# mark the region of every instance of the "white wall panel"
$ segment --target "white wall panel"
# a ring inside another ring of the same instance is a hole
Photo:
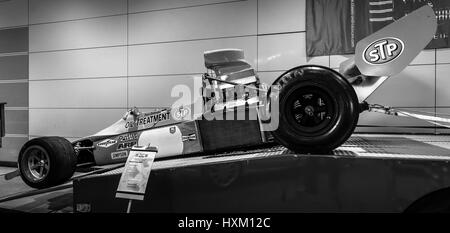
[[[430,49],[432,50],[424,50],[418,54],[416,58],[409,64],[413,65],[417,65],[430,64],[435,64],[436,58],[436,53],[434,49]]]
[[[287,32],[300,31],[305,31],[306,15],[305,17],[306,0],[258,0],[258,34],[273,33]]]
[[[287,70],[300,65],[311,64],[329,66],[329,60],[328,56],[316,57],[306,57],[305,40],[305,33],[295,33],[293,34],[286,34],[263,36],[258,36],[258,71]]]
[[[11,28],[0,30],[0,53],[21,53],[28,52],[29,42],[28,37],[28,27],[14,27],[16,28]]]
[[[5,162],[17,162],[18,156],[21,148],[28,140],[28,138],[22,137],[5,137],[2,142],[3,142],[2,148],[0,148],[0,161]]]
[[[196,6],[208,4],[223,3],[235,1],[236,0],[188,0],[190,1],[182,0],[150,0],[152,1],[146,0],[129,0],[129,12],[132,13],[134,12],[151,11],[169,9],[175,8],[179,8]]]
[[[435,95],[434,91],[435,87],[435,69],[434,65],[424,65],[422,66],[411,66],[406,68],[403,72],[396,76],[390,78],[368,98],[368,103],[381,104],[390,106],[407,107],[435,107]]]
[[[170,107],[181,97],[172,97],[171,94],[173,88],[178,85],[183,85],[189,88],[192,102],[194,101],[194,92],[200,93],[199,89],[196,90],[194,87],[201,88],[201,78],[196,85],[194,79],[194,75],[181,75],[177,76],[158,76],[136,77],[130,78],[129,83],[129,100],[130,106],[136,106],[141,108],[156,107]],[[201,75],[197,75],[197,77],[201,77]]]
[[[55,136],[55,135],[67,137],[72,137],[76,138],[91,135],[116,122],[123,116],[126,110],[114,109],[29,109],[30,117],[30,135],[39,136]]]
[[[436,68],[436,105],[438,106],[442,106],[449,107],[450,105],[450,64],[445,64],[447,65],[437,65]]]
[[[244,37],[228,39],[222,39],[206,40],[183,42],[167,43],[133,46],[129,47],[129,76],[152,75],[182,74],[203,73],[206,71],[203,55],[204,51],[229,48],[236,48],[244,50],[246,60],[256,68],[256,36],[252,37]]]
[[[355,132],[367,132],[390,133],[404,132],[413,133],[411,132],[420,133],[435,133],[434,125],[418,119],[386,115],[385,114],[370,112],[365,112],[360,115],[358,125],[381,126],[386,126],[384,127],[358,127]],[[434,112],[433,108],[430,109],[426,108],[413,108],[409,110],[420,111],[429,111]],[[407,128],[407,126],[411,127],[412,125],[413,128]],[[414,128],[415,127],[425,127],[423,128]]]
[[[126,76],[127,65],[126,56],[126,47],[115,47],[113,48],[90,49],[82,50],[61,51],[55,52],[35,53],[31,53],[29,57],[30,69],[30,80],[49,79],[85,78],[88,77],[107,77]]]
[[[92,19],[55,23],[47,24],[31,25],[29,29],[30,43],[30,52],[82,48],[108,46],[126,45],[127,39],[127,15],[121,15],[119,16],[105,17]]]
[[[28,67],[29,67],[28,62],[28,55],[20,55],[18,56],[10,56],[0,57],[0,80],[11,80],[24,79],[28,79],[28,72],[29,74]]]
[[[126,78],[109,78],[105,79],[89,79],[67,80],[37,81],[30,82],[30,108],[110,108],[127,107],[127,101],[126,90],[127,82]]]
[[[27,135],[28,133],[28,118],[29,120],[28,114],[28,110],[6,110],[5,113],[5,126],[6,134],[23,134]]]
[[[0,98],[1,102],[5,102],[7,103],[6,107],[27,107],[29,103],[28,100],[28,83],[3,83],[1,84],[0,85]]]
[[[26,25],[28,24],[28,1],[26,0],[12,0],[10,1],[4,1],[0,2],[0,27],[10,27]]]
[[[120,14],[125,14],[127,10],[127,0],[56,0],[30,0],[30,24],[52,22],[57,21],[79,19]]]
[[[444,49],[437,49],[436,52],[436,57],[437,63],[450,63],[450,48],[446,48]]]
[[[136,44],[162,42],[209,38],[226,37],[248,35],[256,35],[256,0],[248,0],[250,1],[236,2],[227,4],[209,5],[197,7],[177,9],[166,11],[157,11],[129,15],[129,44]]]

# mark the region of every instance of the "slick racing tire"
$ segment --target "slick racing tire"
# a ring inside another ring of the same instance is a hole
[[[26,184],[34,188],[40,189],[58,185],[68,180],[74,174],[77,162],[75,152],[72,145],[67,139],[59,137],[42,137],[33,139],[27,142],[22,148],[19,155],[18,163],[21,177]]]
[[[328,153],[342,144],[348,139],[353,132],[358,121],[359,115],[359,104],[356,93],[350,83],[342,76],[338,73],[326,67],[316,66],[302,66],[290,70],[283,74],[274,84],[279,86],[279,124],[277,129],[271,133],[278,142],[291,150],[301,153]]]

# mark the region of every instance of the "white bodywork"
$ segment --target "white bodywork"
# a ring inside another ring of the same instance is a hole
[[[183,154],[183,145],[182,134],[178,126],[169,126],[145,131],[141,134],[138,141],[138,145],[149,145],[158,148],[158,158],[179,155]]]

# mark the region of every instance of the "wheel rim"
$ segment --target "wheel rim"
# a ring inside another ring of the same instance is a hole
[[[34,145],[29,147],[25,150],[23,154],[22,165],[24,167],[23,171],[29,180],[33,182],[37,182],[41,181],[47,177],[49,173],[50,167],[50,161],[49,156],[46,150],[40,146]]]
[[[303,86],[294,90],[288,95],[286,105],[287,110],[286,114],[289,121],[293,123],[292,125],[301,131],[313,135],[328,131],[332,127],[337,115],[336,110],[337,108],[335,100],[322,88],[317,86]]]

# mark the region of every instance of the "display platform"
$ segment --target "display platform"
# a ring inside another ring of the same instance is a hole
[[[450,175],[448,171],[448,162],[450,158],[450,137],[430,136],[355,135],[343,146],[329,155],[303,155],[293,154],[283,147],[279,146],[264,150],[218,156],[210,156],[155,162],[144,201],[134,201],[130,212],[213,212],[217,213],[226,212],[399,212],[403,211],[419,198],[437,189],[450,185]],[[128,200],[114,198],[122,168],[108,173],[74,181],[74,210],[81,212],[126,212]]]
[[[406,210],[426,211],[431,206],[440,206],[440,211],[450,210],[450,206],[435,204],[444,200],[427,195],[435,191],[449,192],[444,189],[450,186],[450,173],[449,169],[450,153],[450,136],[363,135],[354,135],[342,146],[329,155],[304,155],[294,154],[282,146],[223,154],[155,161],[153,165],[144,201],[132,201],[130,212],[151,212],[200,213],[213,212],[217,213],[238,212],[402,212]],[[0,209],[12,211],[37,212],[113,212],[122,213],[127,211],[128,200],[115,198],[115,194],[123,167],[98,175],[93,175],[73,180],[73,187],[12,200],[0,203]],[[22,185],[19,177],[7,182],[2,180],[0,184],[1,190],[13,190]]]

